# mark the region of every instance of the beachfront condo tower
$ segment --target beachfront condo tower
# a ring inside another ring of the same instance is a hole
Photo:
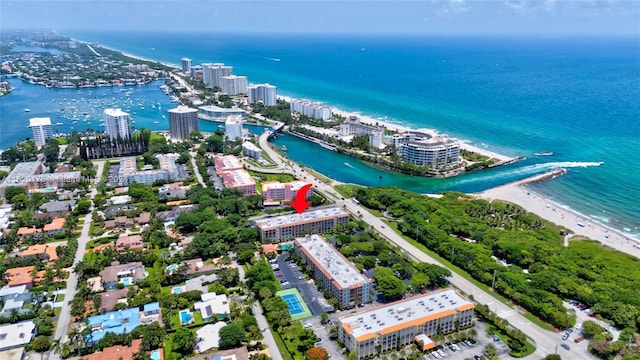
[[[186,74],[190,73],[190,70],[192,65],[192,61],[190,58],[186,58],[186,57],[181,59],[181,66],[182,72]]]
[[[106,134],[112,139],[116,139],[119,137],[124,139],[125,138],[130,137],[131,132],[130,125],[130,118],[129,114],[125,112],[118,108],[106,108],[103,114]]]
[[[180,140],[188,138],[192,131],[199,131],[198,117],[198,113],[197,109],[190,108],[182,105],[168,111],[169,115],[169,126],[171,138]]]
[[[228,75],[230,76],[223,76],[220,80],[220,87],[223,94],[235,96],[234,95],[246,94],[248,81],[246,76]]]
[[[29,127],[31,128],[33,136],[34,141],[36,146],[44,146],[47,139],[51,139],[53,136],[52,125],[50,117],[43,117],[41,118],[31,118]]]
[[[266,83],[264,84],[253,84],[248,87],[248,100],[250,104],[254,104],[260,101],[266,106],[275,106],[277,98],[277,87]]]

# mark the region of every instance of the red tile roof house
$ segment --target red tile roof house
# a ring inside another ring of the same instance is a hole
[[[55,235],[64,231],[64,226],[66,222],[66,218],[54,218],[51,223],[45,225],[43,230],[44,230],[45,235],[50,237]]]
[[[138,249],[144,247],[142,235],[131,235],[121,234],[116,241],[116,251],[121,252],[127,249]]]

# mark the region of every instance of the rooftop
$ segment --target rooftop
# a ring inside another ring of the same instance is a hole
[[[288,225],[300,222],[313,221],[318,221],[339,216],[348,216],[348,214],[342,209],[338,207],[328,207],[310,210],[298,215],[297,213],[265,218],[254,220],[254,223],[260,228],[278,227],[279,226]]]
[[[315,264],[325,275],[325,276],[333,281],[337,287],[342,289],[369,283],[369,279],[360,273],[360,271],[321,236],[315,234],[304,237],[296,238],[295,242],[298,246],[306,251],[307,256],[309,256]]]
[[[389,331],[384,331],[395,326],[410,326],[419,319],[421,323],[428,321],[431,318],[437,318],[451,314],[455,314],[456,310],[463,311],[473,307],[473,303],[459,295],[453,288],[440,291],[419,295],[351,315],[345,316],[339,319],[343,327],[348,333],[353,335],[356,339],[364,335],[379,333],[383,334]]]
[[[43,230],[46,232],[49,231],[58,231],[63,229],[66,222],[66,218],[54,218],[51,223],[45,225]]]
[[[200,109],[204,111],[213,112],[227,113],[232,114],[236,114],[241,113],[245,115],[246,111],[241,109],[235,108],[224,108],[213,105],[205,105],[197,108]]]
[[[123,116],[129,116],[129,114],[123,111],[119,108],[108,108],[104,110],[104,114],[110,116],[116,117]]]
[[[31,341],[32,335],[35,325],[33,321],[25,321],[14,324],[4,325],[0,326],[0,350],[4,350],[10,348],[16,347],[27,344]]]
[[[84,355],[80,358],[72,358],[71,360],[81,359],[84,360],[106,360],[129,359],[134,359],[134,354],[139,352],[142,339],[136,339],[131,342],[131,346],[118,345],[109,347],[105,347],[102,351],[87,355]]]
[[[252,177],[246,170],[242,169],[233,169],[235,170],[224,171],[221,175],[225,188],[232,188],[240,186],[251,185],[255,185],[255,181]]]
[[[189,113],[197,113],[197,109],[191,108],[187,106],[183,105],[181,105],[173,109],[168,110],[169,113],[176,113],[180,114]]]
[[[40,118],[30,118],[29,123],[29,127],[40,126],[52,125],[50,117],[42,117]]]
[[[96,342],[102,339],[108,331],[117,334],[124,334],[132,331],[139,325],[139,312],[138,307],[109,312],[100,315],[89,317],[87,321],[88,326],[93,329],[92,333],[86,337],[90,342]]]

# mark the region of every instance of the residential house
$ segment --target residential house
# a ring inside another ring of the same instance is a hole
[[[0,289],[0,298],[2,301],[3,306],[0,312],[0,317],[8,317],[13,309],[17,309],[21,313],[30,311],[23,308],[25,302],[31,302],[32,295],[27,289],[26,285],[20,285],[22,286],[9,287],[5,287]]]
[[[40,206],[39,210],[46,213],[53,213],[57,212],[66,211],[71,212],[76,204],[76,200],[66,200],[64,201],[50,201]]]
[[[21,240],[25,240],[29,239],[33,237],[38,237],[42,236],[42,230],[31,227],[21,227],[17,230],[17,234],[20,239]]]
[[[69,359],[71,360],[103,360],[134,359],[134,355],[140,351],[140,346],[143,339],[136,339],[131,342],[131,346],[119,345],[104,348],[100,351],[92,354],[84,355],[80,357],[75,357]]]
[[[149,324],[155,322],[159,322],[161,319],[161,311],[160,306],[158,302],[152,302],[154,303],[144,304],[143,311],[140,317],[140,324],[144,325]]]
[[[199,355],[187,358],[186,360],[249,360],[249,353],[247,347],[244,347],[220,351],[219,351],[205,355]]]
[[[108,219],[112,219],[116,217],[119,213],[127,213],[136,209],[135,205],[129,204],[125,204],[123,205],[118,205],[110,206],[105,209],[105,217]]]
[[[91,333],[87,335],[86,340],[89,344],[94,344],[101,340],[109,332],[120,335],[128,333],[134,330],[139,324],[139,311],[137,307],[136,308],[132,308],[109,312],[100,315],[89,317],[87,320],[87,326],[91,329]]]
[[[131,235],[121,234],[116,241],[116,251],[120,252],[124,251],[128,249],[139,249],[144,247],[142,235]]]
[[[64,226],[66,222],[66,218],[54,218],[50,224],[46,224],[43,229],[45,235],[49,237],[55,236],[56,234],[63,233],[64,231]]]
[[[34,278],[32,274],[34,270],[34,266],[27,266],[23,267],[13,268],[5,270],[5,275],[8,280],[6,284],[10,287],[19,286],[23,285],[27,288],[31,288],[34,284]]]
[[[202,319],[206,321],[214,319],[219,320],[228,319],[230,314],[230,308],[227,296],[224,294],[217,295],[216,293],[205,293],[201,295],[201,302],[194,303],[194,308],[202,314]]]
[[[208,324],[201,328],[196,331],[196,335],[199,340],[196,346],[196,350],[198,353],[202,353],[210,349],[219,347],[219,340],[220,338],[219,333],[220,329],[221,329],[227,325],[224,321],[220,321],[213,324]]]
[[[32,321],[19,322],[19,323],[4,325],[0,325],[0,351],[21,347],[31,342],[33,330],[35,329],[35,323]]]
[[[127,304],[127,295],[130,288],[122,288],[124,289],[119,289],[100,293],[101,303],[101,309],[105,311],[112,311],[116,304],[121,303]]]
[[[132,285],[136,282],[145,279],[147,276],[144,266],[140,261],[131,263],[109,266],[104,268],[100,273],[104,288],[108,290],[116,288],[118,283],[122,284],[126,286]]]

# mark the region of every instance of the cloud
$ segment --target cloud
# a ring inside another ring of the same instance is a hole
[[[436,9],[436,14],[440,16],[449,17],[447,16],[459,14],[469,11],[469,5],[463,0],[449,0],[443,3],[445,4],[441,7]],[[437,3],[442,3],[441,1]]]

